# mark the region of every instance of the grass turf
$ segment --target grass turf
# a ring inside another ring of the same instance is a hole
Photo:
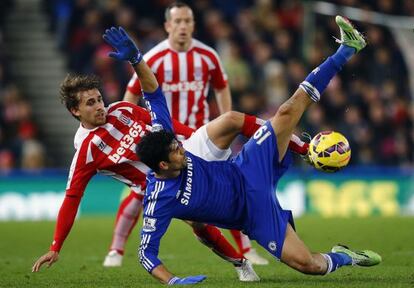
[[[384,262],[372,268],[346,267],[325,277],[303,275],[273,260],[269,266],[256,266],[256,271],[262,279],[260,283],[242,283],[237,280],[235,272],[231,265],[222,261],[197,241],[187,226],[179,221],[174,221],[161,244],[160,257],[168,268],[179,276],[203,274],[209,276],[201,285],[205,287],[378,287],[414,287],[414,218],[375,218],[326,219],[313,217],[304,217],[296,220],[296,227],[300,236],[312,251],[328,251],[333,244],[341,243],[360,249],[371,249],[381,254]],[[47,270],[44,266],[39,273],[31,273],[31,266],[38,257],[47,251],[54,227],[55,222],[0,222],[0,287],[160,287],[159,283],[150,277],[137,262],[136,254],[138,241],[136,229],[128,243],[123,267],[107,269],[101,265],[110,243],[114,217],[81,217],[75,224],[60,254],[60,260]],[[270,259],[272,257],[260,248],[260,253]]]

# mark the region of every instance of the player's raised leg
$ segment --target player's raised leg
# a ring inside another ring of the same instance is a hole
[[[337,51],[318,67],[314,69],[300,85],[298,89],[290,99],[283,103],[272,120],[271,123],[277,137],[277,143],[279,154],[279,161],[283,158],[285,154],[293,131],[305,110],[311,103],[319,101],[320,96],[327,86],[332,78],[338,73],[351,57],[365,47],[366,43],[361,33],[357,31],[347,19],[341,16],[336,16],[336,22],[340,29],[341,39],[336,41],[341,44]]]
[[[254,116],[235,111],[230,111],[221,115],[217,118],[206,124],[206,129],[209,142],[210,141],[218,148],[223,150],[228,149],[235,138],[240,134],[248,138],[252,137],[257,130],[265,123],[265,120]],[[289,145],[290,150],[298,154],[303,155],[307,154],[309,145],[297,136],[293,134],[290,140]],[[242,243],[240,246],[244,246]],[[241,247],[241,253],[243,248]]]
[[[277,136],[277,142],[279,153],[279,159],[283,158],[285,153],[293,130],[306,108],[313,102],[317,102],[320,98],[321,94],[327,86],[329,82],[334,76],[351,57],[366,45],[365,41],[361,35],[352,25],[348,20],[340,16],[336,16],[336,20],[341,32],[341,45],[337,52],[309,74],[305,81],[300,84],[300,87],[290,99],[282,105],[272,121],[272,126]],[[358,253],[350,250],[342,246],[335,246],[330,253],[323,254],[315,253],[311,253],[304,243],[300,239],[292,227],[288,224],[282,251],[281,261],[293,268],[303,273],[310,274],[328,274],[345,265],[352,265],[358,263],[365,266],[371,266],[380,263],[381,257],[373,251],[364,251],[367,253]]]

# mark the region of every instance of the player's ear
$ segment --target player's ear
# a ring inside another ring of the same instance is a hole
[[[161,170],[168,170],[168,166],[169,167],[167,162],[165,161],[161,161],[159,164],[160,171]]]
[[[70,111],[74,116],[79,117],[80,117],[80,112],[78,108],[79,107],[74,107],[70,109]]]
[[[170,21],[165,21],[164,24],[164,28],[167,33],[170,33]]]

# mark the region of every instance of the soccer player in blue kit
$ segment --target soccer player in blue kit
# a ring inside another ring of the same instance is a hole
[[[170,284],[193,284],[203,281],[206,277],[202,275],[179,278],[170,273],[158,258],[158,252],[161,239],[173,218],[207,223],[227,229],[238,229],[256,241],[277,259],[289,266],[305,274],[324,275],[346,265],[372,266],[381,263],[381,256],[371,250],[353,251],[344,246],[334,246],[330,253],[311,253],[295,232],[291,211],[282,209],[275,194],[275,188],[280,177],[284,174],[291,162],[291,154],[287,152],[288,144],[294,129],[306,108],[314,102],[318,102],[321,94],[335,75],[350,58],[366,46],[365,40],[346,18],[337,15],[336,22],[340,29],[341,39],[336,41],[342,44],[335,53],[308,75],[290,99],[285,102],[271,119],[261,126],[234,159],[208,162],[187,151],[175,138],[167,105],[164,97],[153,74],[144,61],[138,49],[122,28],[112,28],[104,33],[104,39],[118,51],[111,52],[110,56],[120,60],[128,60],[137,68],[145,98],[152,115],[153,127],[160,128],[143,137],[137,148],[137,152],[142,162],[153,170],[147,177],[148,183],[144,203],[144,214],[139,253],[140,262],[146,270],[163,283]],[[206,124],[206,145],[213,152],[226,151],[234,137],[211,137],[215,132]]]

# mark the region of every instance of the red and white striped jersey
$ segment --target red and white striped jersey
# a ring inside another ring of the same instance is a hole
[[[150,170],[147,166],[138,160],[135,150],[137,144],[147,131],[151,129],[151,121],[150,114],[145,109],[127,102],[115,102],[107,108],[107,123],[91,130],[86,129],[81,125],[77,131],[74,141],[76,152],[73,159],[70,170],[66,190],[66,195],[71,196],[82,196],[87,185],[91,178],[98,172],[102,174],[110,176],[130,186],[133,191],[140,194],[144,193],[145,187],[146,173]]]
[[[198,128],[205,124],[209,121],[209,109],[207,101],[207,97],[210,83],[214,89],[221,89],[226,87],[227,83],[227,76],[216,51],[212,48],[193,38],[192,43],[189,49],[185,52],[178,52],[172,49],[167,38],[144,55],[145,60],[155,75],[161,87],[166,98],[167,104],[172,117],[182,123],[193,128]],[[135,73],[129,83],[127,88],[132,94],[141,95],[141,89],[139,81]]]
[[[134,192],[144,195],[146,183],[146,174],[150,169],[139,160],[135,152],[135,148],[144,134],[152,129],[150,113],[145,109],[127,102],[115,102],[107,108],[106,124],[100,126],[90,130],[80,126],[75,136],[74,143],[76,150],[69,173],[66,191],[66,196],[59,211],[55,233],[54,240],[50,248],[53,251],[59,251],[73,224],[81,198],[90,179],[98,172],[109,176],[128,185]],[[173,121],[174,131],[185,138],[190,137],[194,130],[174,120]]]

